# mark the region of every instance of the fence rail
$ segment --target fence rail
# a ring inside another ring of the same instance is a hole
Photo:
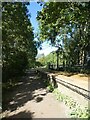
[[[57,82],[68,88],[77,93],[90,100],[90,91],[83,88],[79,87],[76,85],[74,85],[63,80],[59,79],[56,78],[56,82]]]
[[[57,78],[53,75],[51,75],[49,76],[47,72],[39,71],[37,72],[41,74],[40,75],[43,77],[41,78],[47,77],[48,81],[49,80],[53,79],[52,80],[54,84],[56,83],[57,84],[58,83],[66,87],[67,88],[68,88],[73,91],[79,94],[80,95],[81,95],[87,99],[88,100],[90,100],[90,91],[78,86],[65,81],[59,78]],[[50,79],[48,79],[48,78],[49,78]],[[55,83],[55,81],[56,81],[56,82]]]

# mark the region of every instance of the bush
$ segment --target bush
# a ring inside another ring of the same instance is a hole
[[[14,54],[8,62],[8,64],[3,64],[2,72],[2,76],[3,82],[8,82],[8,79],[12,79],[13,77],[17,77],[23,74],[28,65],[28,61],[27,56],[25,52],[19,52],[16,54]]]
[[[49,92],[53,92],[54,90],[54,86],[53,86],[50,84],[47,88],[47,89]]]

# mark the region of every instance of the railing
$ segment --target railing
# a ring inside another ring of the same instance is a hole
[[[74,85],[68,82],[63,81],[65,80],[57,79],[56,77],[56,82],[57,82],[63,85],[68,88],[77,93],[90,100],[90,91],[83,88],[79,87],[76,85]]]
[[[90,100],[90,91],[78,86],[65,81],[61,79],[57,78],[53,75],[50,75],[49,77],[48,73],[42,71],[38,71],[42,77],[43,79],[44,77],[47,78],[45,77],[50,78],[47,80],[50,80],[55,84],[53,85],[56,86],[58,85],[55,85],[56,84],[58,83],[66,87],[79,94],[80,95],[81,95],[87,99]]]

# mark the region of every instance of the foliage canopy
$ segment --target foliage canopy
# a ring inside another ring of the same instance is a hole
[[[89,25],[90,21],[89,17],[90,13],[90,2],[85,2],[87,3],[81,2],[61,2],[48,2],[44,3],[42,11],[38,12],[37,17],[37,19],[39,23],[39,31],[40,29],[39,39],[43,41],[47,40],[51,41],[52,45],[57,46],[60,48],[62,46],[64,54],[64,58],[65,58],[67,63],[69,64],[71,61],[71,64],[82,64],[84,65],[87,61],[87,55],[89,55],[90,51],[90,39],[89,41],[90,34],[89,30],[90,24]],[[61,40],[62,41],[62,45],[61,42]],[[58,36],[58,40],[57,38]],[[60,45],[61,43],[61,46]]]
[[[31,23],[29,19],[29,16],[28,11],[26,5],[29,3],[15,2],[3,2],[2,5],[2,36],[3,46],[2,50],[3,58],[3,79],[6,81],[10,78],[14,77],[18,75],[24,71],[28,67],[33,67],[33,66],[35,62],[35,57],[37,53],[37,51],[36,46],[34,40],[33,42],[34,36],[33,29]]]

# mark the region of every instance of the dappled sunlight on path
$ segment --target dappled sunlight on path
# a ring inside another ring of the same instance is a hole
[[[54,97],[52,93],[47,93],[46,87],[43,80],[39,78],[34,71],[29,71],[26,76],[23,77],[14,89],[13,91],[9,92],[7,96],[8,96],[8,102],[4,103],[6,104],[5,108],[3,105],[3,117],[18,118],[54,118],[63,118],[67,117],[66,114],[66,110],[67,112],[66,106],[62,103],[58,102]]]

